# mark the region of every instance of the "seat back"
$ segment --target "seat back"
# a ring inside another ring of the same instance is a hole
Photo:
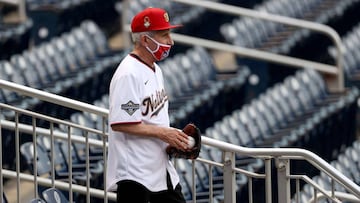
[[[4,193],[3,192],[2,198],[2,202],[4,203],[8,203],[7,199]]]
[[[28,203],[46,203],[45,200],[44,200],[40,198],[36,198],[36,199],[29,200],[31,201]]]
[[[38,157],[34,158],[34,146],[32,142],[27,142],[23,144],[22,144],[20,148],[20,151],[23,156],[26,160],[33,174],[43,175],[45,174],[49,174],[51,171],[51,166],[49,158],[46,151],[41,146],[37,145],[37,151],[36,149],[37,156]],[[36,160],[37,164],[37,172],[34,171],[34,160]]]
[[[49,188],[45,190],[44,190],[42,194],[46,202],[57,203],[69,203],[69,202],[62,192],[56,188]]]

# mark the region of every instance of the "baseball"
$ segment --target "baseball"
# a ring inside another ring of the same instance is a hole
[[[193,137],[189,136],[188,137],[188,148],[190,149],[194,147],[195,145],[195,141]]]

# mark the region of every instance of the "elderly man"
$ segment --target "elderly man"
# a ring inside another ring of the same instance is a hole
[[[168,12],[159,8],[147,8],[137,14],[131,22],[132,37],[134,44],[133,50],[122,60],[112,78],[109,91],[109,103],[110,107],[109,120],[110,129],[107,177],[107,191],[117,191],[117,203],[185,203],[179,182],[179,177],[166,152],[166,147],[171,146],[181,150],[187,151],[188,137],[185,133],[178,129],[170,127],[168,111],[168,98],[164,88],[164,82],[162,72],[156,62],[168,57],[170,49],[174,44],[169,31],[181,25],[170,25]]]

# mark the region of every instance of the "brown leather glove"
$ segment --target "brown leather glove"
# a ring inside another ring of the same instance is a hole
[[[176,158],[195,159],[199,156],[200,151],[201,147],[201,133],[199,129],[192,123],[188,123],[182,130],[183,132],[189,136],[193,137],[195,141],[195,145],[190,149],[186,151],[183,151],[171,146],[169,146],[166,148],[166,152],[168,153],[170,157]]]

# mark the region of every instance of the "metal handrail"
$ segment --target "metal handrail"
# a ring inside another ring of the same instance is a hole
[[[19,4],[19,0],[0,0],[0,3],[4,3],[12,5],[18,5]]]
[[[334,196],[343,201],[349,202],[360,203],[360,200],[352,195],[351,194],[335,191],[334,194]],[[327,198],[325,197],[327,196],[322,193],[318,193],[316,196],[309,200],[309,203],[317,202],[322,199]]]
[[[205,47],[210,49],[234,53],[240,56],[252,58],[300,68],[312,68],[314,69],[330,75],[335,75],[337,84],[335,88],[329,88],[329,89],[340,92],[344,91],[343,54],[344,50],[341,39],[337,32],[329,26],[318,23],[282,16],[254,10],[244,8],[206,0],[199,0],[195,1],[191,0],[172,0],[172,1],[184,4],[201,7],[214,11],[239,16],[246,16],[293,26],[312,30],[329,36],[334,43],[337,49],[336,66],[310,61],[288,56],[266,52],[250,48],[241,47],[224,43],[176,33],[172,33],[172,38],[177,42],[193,46],[196,45]],[[128,32],[130,31],[130,27],[126,19],[128,15],[126,11],[123,15],[123,30]],[[124,0],[124,6],[128,6],[130,2]],[[126,34],[124,37],[128,37]]]
[[[205,145],[212,146],[224,151],[237,153],[248,156],[265,159],[272,158],[280,158],[302,159],[307,161],[320,170],[321,170],[330,176],[349,191],[359,198],[360,198],[360,187],[353,182],[348,178],[339,172],[332,166],[315,154],[307,150],[292,148],[250,148],[239,146],[216,140],[207,137],[203,137],[202,140]],[[53,103],[62,105],[66,107],[76,109],[76,110],[87,111],[104,117],[108,117],[108,110],[85,103],[50,93],[41,91],[36,89],[0,79],[0,88],[14,91],[20,94],[29,96]]]
[[[102,108],[82,102],[64,97],[58,95],[43,91],[33,88],[21,85],[11,82],[4,80],[0,80],[0,87],[8,90],[16,92],[19,94],[32,97],[35,98],[55,104],[60,104],[63,106],[77,110],[92,113],[103,117],[107,117],[109,112],[107,109]]]
[[[223,150],[230,151],[244,155],[252,157],[261,158],[288,158],[300,160],[305,160],[312,164],[313,166],[322,171],[334,179],[348,190],[355,194],[360,199],[360,187],[348,178],[341,173],[328,163],[320,157],[310,151],[304,149],[294,148],[249,148],[235,145],[231,144],[221,141],[212,139],[207,137],[203,137],[202,142],[206,144]]]

